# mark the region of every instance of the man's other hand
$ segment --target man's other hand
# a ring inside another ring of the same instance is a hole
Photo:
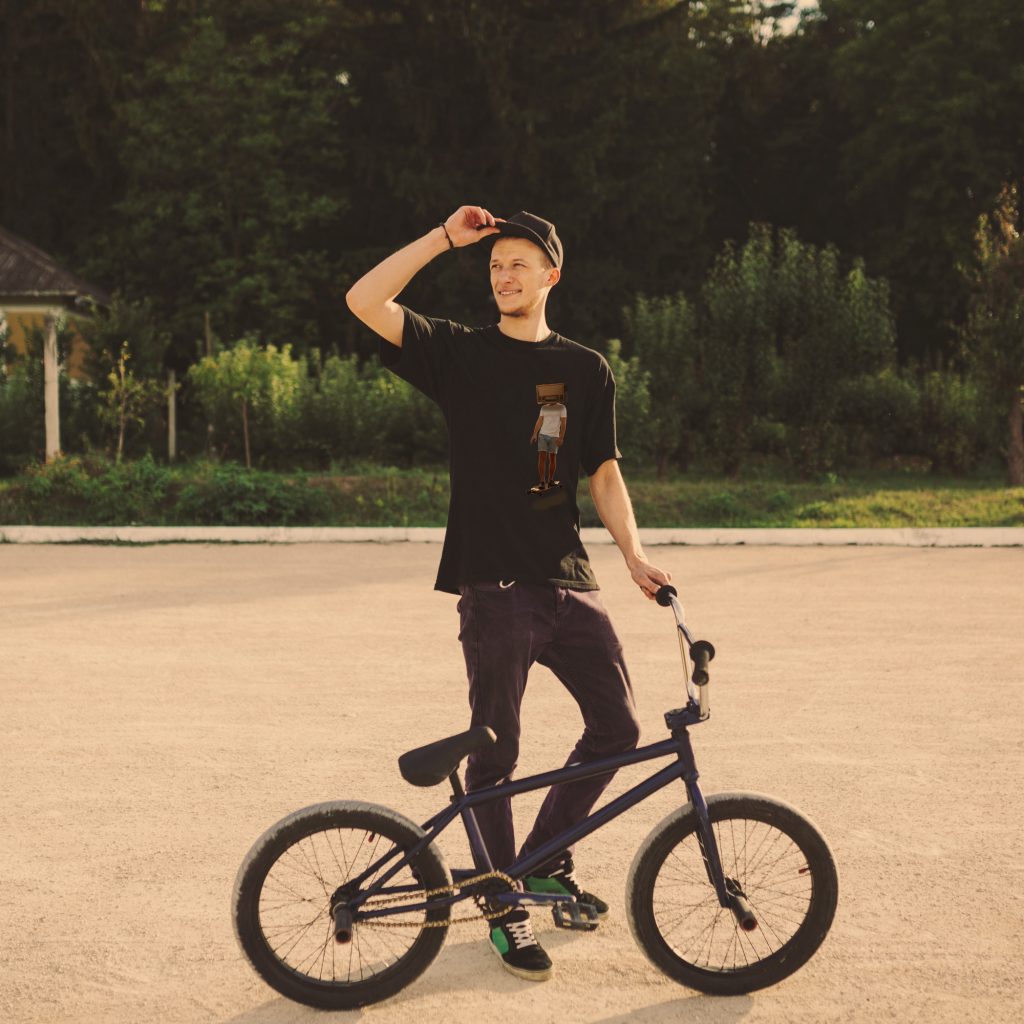
[[[502,218],[496,218],[483,207],[463,205],[445,221],[445,227],[454,245],[458,248],[472,244],[489,235],[500,232],[496,224]]]

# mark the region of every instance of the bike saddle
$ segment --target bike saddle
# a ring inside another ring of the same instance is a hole
[[[401,775],[408,783],[423,787],[434,786],[446,780],[458,767],[462,760],[471,753],[496,743],[496,735],[490,727],[478,726],[456,735],[432,743],[405,753],[399,757],[398,762]]]

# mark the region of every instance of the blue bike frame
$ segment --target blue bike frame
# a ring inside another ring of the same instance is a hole
[[[495,870],[475,818],[474,809],[483,804],[543,788],[599,776],[627,766],[674,754],[677,760],[523,857],[497,870],[515,882],[522,879],[610,821],[677,779],[682,780],[697,817],[696,833],[708,878],[722,907],[729,907],[745,929],[755,926],[750,908],[733,880],[725,878],[706,803],[698,785],[698,774],[687,728],[708,719],[708,663],[714,656],[714,646],[703,640],[695,641],[686,627],[674,586],[664,584],[657,593],[656,602],[673,609],[684,670],[687,666],[687,649],[694,657],[692,679],[684,672],[688,698],[686,706],[667,712],[664,717],[672,738],[628,752],[512,781],[465,794],[456,769],[449,778],[453,792],[450,806],[423,824],[424,836],[364,891],[358,888],[401,852],[397,847],[370,865],[359,877],[347,883],[337,894],[355,918],[367,919],[412,911],[440,909],[480,893],[466,891],[413,904],[388,905],[362,910],[362,906],[374,896],[418,891],[417,885],[386,887],[391,878],[439,836],[457,816],[463,820],[477,872],[453,871],[454,884]],[[572,901],[568,895],[531,893],[515,891],[488,894],[488,899],[503,903]]]
[[[549,860],[675,780],[682,780],[698,818],[697,834],[709,879],[723,907],[730,907],[735,900],[727,888],[704,797],[698,785],[698,773],[687,727],[704,719],[693,700],[684,708],[666,713],[666,720],[672,730],[672,738],[624,753],[504,783],[467,794],[463,792],[456,770],[449,779],[453,789],[451,805],[421,825],[426,835],[368,887],[348,902],[349,908],[359,920],[419,910],[440,909],[472,896],[468,892],[436,898],[423,902],[361,910],[361,906],[371,898],[415,889],[411,886],[386,888],[388,881],[440,835],[456,817],[462,817],[477,870],[488,873],[494,869],[472,809],[486,803],[561,784],[599,776],[627,766],[674,754],[676,761],[640,783],[533,851],[499,870],[514,880],[521,880]],[[566,901],[571,897],[513,891],[488,897],[503,903]],[[359,877],[348,882],[345,889],[358,887],[400,853],[397,848],[374,862]],[[475,872],[456,872],[462,877],[471,877]]]

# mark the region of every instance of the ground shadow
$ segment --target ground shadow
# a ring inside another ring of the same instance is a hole
[[[346,1011],[327,1011],[305,1006],[282,997],[275,997],[260,1005],[235,1016],[225,1019],[223,1024],[309,1024],[315,1020],[321,1024],[330,1018],[324,1015],[330,1013],[338,1015],[333,1019],[348,1021],[359,1021],[363,1015],[362,1009]]]
[[[459,1020],[459,1005],[467,993],[477,997],[485,994],[498,1005],[513,1006],[528,984],[501,970],[496,970],[484,943],[456,943],[445,947],[423,975],[408,987],[377,1006],[399,1007],[426,999],[433,1001],[439,996],[449,1005],[444,1015],[449,1020]],[[731,1024],[742,1019],[754,1007],[750,996],[720,997],[708,996],[681,986],[666,999],[664,990],[650,996],[654,1001],[647,1005],[633,1003],[629,1010],[593,1020],[590,1024],[665,1024],[670,1021],[697,1019],[708,1024]],[[309,1024],[326,1020],[324,1011],[298,1004],[282,997],[274,997],[259,1006],[224,1020],[223,1024]],[[338,1020],[353,1021],[361,1019],[363,1010],[335,1011]],[[546,935],[553,952],[559,944]],[[585,1016],[576,1015],[575,1020],[591,1020]],[[587,982],[581,978],[581,996]],[[566,936],[566,942],[577,936]]]
[[[753,1000],[748,996],[710,996],[690,991],[690,993],[645,1006],[635,1006],[626,1012],[594,1020],[591,1024],[666,1024],[670,1021],[698,1020],[712,1024],[729,1024],[742,1018],[753,1008]]]

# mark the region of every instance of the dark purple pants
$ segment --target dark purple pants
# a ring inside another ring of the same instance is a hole
[[[466,774],[466,790],[474,791],[509,779],[516,766],[519,750],[521,704],[530,667],[536,661],[550,669],[566,687],[580,707],[585,729],[565,764],[579,763],[635,749],[640,736],[632,688],[618,637],[597,591],[577,591],[552,584],[482,582],[459,587],[460,634],[468,672],[471,726],[489,725],[498,737],[494,746],[469,756]],[[520,853],[535,849],[561,831],[586,817],[614,775],[610,774],[551,787]],[[475,812],[494,867],[507,867],[516,858],[511,802],[508,798],[477,807]]]

